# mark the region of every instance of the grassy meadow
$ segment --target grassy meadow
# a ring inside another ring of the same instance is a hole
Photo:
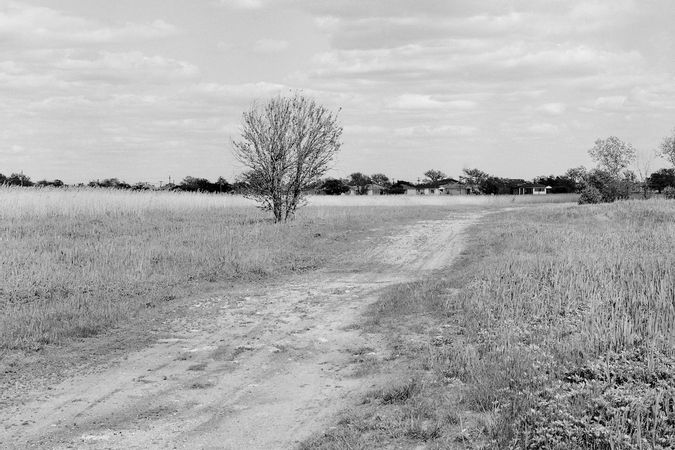
[[[38,349],[47,344],[60,344],[70,339],[94,335],[161,303],[172,300],[186,288],[200,283],[255,280],[318,267],[331,261],[335,262],[350,249],[357,250],[359,236],[373,229],[393,226],[420,218],[441,215],[446,208],[499,206],[530,202],[529,198],[501,199],[486,197],[447,198],[431,197],[312,197],[291,223],[273,225],[269,213],[257,209],[252,202],[237,196],[166,192],[139,192],[97,189],[29,189],[0,187],[0,349]]]
[[[345,414],[334,429],[307,442],[303,448],[342,449],[363,449],[375,446],[413,447],[425,441],[428,448],[630,449],[635,448],[671,448],[675,440],[675,201],[650,200],[588,206],[545,206],[498,213],[474,227],[468,249],[450,271],[419,282],[398,285],[386,290],[372,310],[370,325],[389,333],[393,351],[408,359],[413,369],[409,377],[364,399],[364,405]]]

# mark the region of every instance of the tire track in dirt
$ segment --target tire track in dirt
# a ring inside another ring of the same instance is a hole
[[[176,318],[170,325],[174,334],[148,348],[130,355],[98,373],[69,379],[42,392],[36,392],[29,403],[1,411],[0,443],[7,448],[290,448],[313,433],[321,430],[334,415],[383,382],[381,376],[359,374],[355,356],[366,352],[373,358],[387,358],[385,346],[380,337],[360,331],[358,326],[365,308],[377,299],[378,290],[389,285],[418,279],[428,272],[448,266],[463,248],[463,231],[479,217],[475,214],[455,214],[443,220],[422,221],[410,226],[364,254],[365,264],[342,271],[316,271],[265,287],[253,287],[197,300],[188,318]]]

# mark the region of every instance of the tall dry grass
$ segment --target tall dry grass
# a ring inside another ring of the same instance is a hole
[[[463,207],[461,203],[385,198],[345,198],[313,197],[293,222],[274,225],[266,213],[257,209],[250,201],[237,196],[161,192],[139,192],[93,189],[25,189],[0,187],[0,348],[38,348],[47,344],[95,334],[181,293],[182,288],[205,282],[257,279],[321,266],[356,246],[360,235],[372,229],[388,227],[426,215],[443,214],[444,208]]]
[[[460,377],[468,384],[466,403],[478,410],[496,412],[498,419],[494,430],[498,446],[510,445],[517,448],[632,448],[639,445],[654,448],[675,442],[675,304],[675,201],[651,200],[558,209],[535,209],[507,214],[477,232],[472,262],[464,267],[466,283],[458,296],[446,302],[446,311],[461,322],[466,339],[444,355],[444,373]]]
[[[474,229],[466,251],[452,269],[421,281],[394,286],[384,291],[372,310],[371,324],[390,330],[397,353],[405,353],[400,337],[411,332],[405,327],[426,319],[430,342],[427,346],[412,344],[407,356],[425,384],[405,406],[427,405],[422,414],[435,430],[433,448],[461,448],[598,449],[671,448],[675,442],[675,201],[651,200],[588,206],[565,206],[547,205],[490,215]],[[412,423],[399,420],[373,424],[368,417],[386,416],[388,408],[379,406],[337,428],[341,443],[335,444],[335,432],[318,439],[315,448],[359,448],[365,439],[389,439]],[[395,437],[396,444],[409,445],[408,441]],[[447,419],[448,410],[458,417]]]

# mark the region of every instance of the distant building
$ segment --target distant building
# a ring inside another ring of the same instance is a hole
[[[365,186],[365,194],[368,195],[383,195],[385,192],[386,188],[383,186],[376,184],[369,184]]]
[[[420,184],[415,187],[415,195],[468,195],[472,193],[472,188],[470,185],[464,184],[452,178],[447,178],[433,182],[429,182]],[[414,193],[410,191],[406,191],[407,194],[412,195]]]
[[[345,195],[384,195],[386,192],[386,188],[380,185],[371,183],[364,186],[349,186],[349,190]]]
[[[544,195],[550,192],[552,188],[551,186],[546,186],[542,184],[536,183],[527,183],[519,185],[514,188],[512,193],[516,195]]]

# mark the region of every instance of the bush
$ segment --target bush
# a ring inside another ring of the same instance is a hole
[[[610,203],[620,199],[628,199],[633,188],[633,182],[627,179],[619,178],[605,171],[596,169],[588,173],[584,182],[585,186],[590,187],[594,187],[601,195],[601,202],[605,202]]]
[[[668,199],[675,199],[675,187],[669,186],[665,188],[662,190],[664,197]]]
[[[581,192],[578,202],[578,204],[595,204],[599,203],[603,201],[603,197],[601,193],[598,189],[593,186],[586,186]]]

